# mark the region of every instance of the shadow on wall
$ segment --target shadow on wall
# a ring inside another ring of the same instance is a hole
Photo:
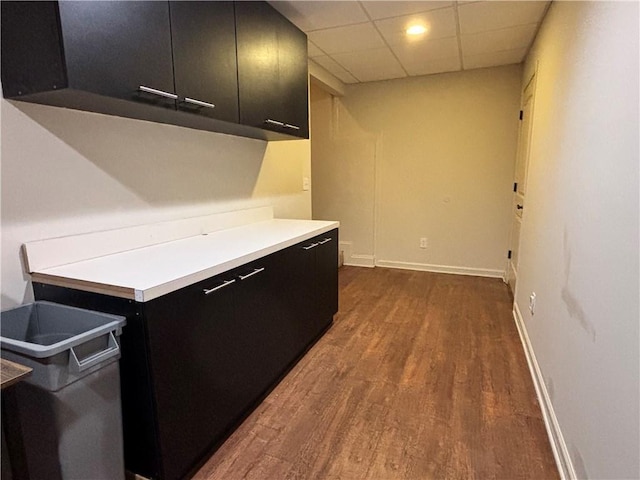
[[[116,208],[177,206],[191,204],[217,203],[251,198],[259,175],[267,144],[263,141],[142,121],[19,102],[3,102],[2,157],[3,220],[37,219],[61,212],[112,211]]]

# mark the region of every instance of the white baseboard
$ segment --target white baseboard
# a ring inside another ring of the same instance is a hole
[[[380,267],[404,269],[422,271],[463,275],[480,276],[485,277],[500,278],[504,278],[504,271],[500,270],[486,269],[482,269],[467,267],[462,267],[438,265],[396,261],[382,260],[376,260],[374,265]]]
[[[560,475],[562,480],[572,480],[577,479],[576,473],[556,416],[543,377],[532,346],[520,311],[516,302],[514,303],[513,314],[523,347],[541,409],[544,421],[552,449]]]
[[[355,266],[372,268],[375,267],[375,263],[374,256],[370,255],[364,255],[352,254],[348,257],[345,256],[344,264],[350,266]]]
[[[351,266],[367,267],[372,268],[375,266],[375,257],[372,255],[354,254],[352,253],[353,243],[350,241],[339,241],[339,249],[343,251],[344,257],[344,265]]]

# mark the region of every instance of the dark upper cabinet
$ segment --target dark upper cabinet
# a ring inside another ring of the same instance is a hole
[[[5,97],[75,108],[93,109],[93,94],[121,100],[138,100],[175,109],[174,99],[156,95],[141,94],[140,85],[166,92],[174,91],[168,3],[162,2],[118,2],[96,1],[89,2],[2,2],[2,84]]]
[[[196,2],[178,1],[170,3],[170,11],[175,81],[175,89],[178,96],[178,109],[231,122],[238,122],[238,98],[234,7],[233,2]]]
[[[2,18],[2,85],[5,98],[58,106],[269,140],[289,139],[293,136],[308,138],[308,118],[306,36],[264,2],[201,2],[119,1],[23,2],[1,1]],[[236,36],[241,40],[242,48],[237,49]]]
[[[157,101],[159,105],[175,106],[173,99],[157,95],[150,95],[139,89],[145,87],[173,94],[174,86],[169,15],[169,7],[167,2],[154,2],[67,1],[59,3],[60,22],[69,88],[127,100]]]
[[[305,35],[266,2],[236,2],[236,23],[240,117],[241,123],[301,137],[308,138],[307,40]]]
[[[5,98],[10,98],[58,88],[66,88],[67,82],[62,46],[59,40],[59,22],[56,2],[17,2],[1,1],[0,6],[1,21],[0,34],[1,53],[0,57],[3,93]]]

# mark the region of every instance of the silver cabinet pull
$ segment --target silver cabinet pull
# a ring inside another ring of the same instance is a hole
[[[318,245],[322,245],[331,241],[333,239],[331,238],[326,238],[318,243],[320,244]]]
[[[273,125],[281,126],[282,127],[286,125],[282,122],[276,120],[270,119],[266,119],[265,122],[266,123]]]
[[[301,248],[304,248],[302,249],[309,250],[318,246],[319,244],[317,243],[313,243],[309,245]]]
[[[220,285],[211,289],[205,289],[203,290],[205,295],[207,295],[218,290],[228,286],[236,281],[235,279],[231,279],[233,280],[229,280],[222,282],[224,283]]]
[[[272,119],[267,119],[266,118],[265,123],[282,127],[296,130],[300,130],[299,126],[287,123]]]
[[[257,274],[265,270],[265,268],[263,267],[261,268],[255,269],[250,273],[243,276],[244,275],[239,275],[240,280],[244,280]]]
[[[140,84],[139,89],[140,91],[156,95],[175,100],[179,97],[175,94],[152,88],[141,85]]]
[[[184,102],[192,104],[203,107],[211,108],[215,108],[215,105],[211,103],[195,99],[188,97],[184,97]]]

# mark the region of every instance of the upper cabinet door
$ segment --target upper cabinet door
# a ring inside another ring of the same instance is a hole
[[[247,2],[236,2],[236,23],[238,66],[238,79],[240,114],[240,122],[247,125],[268,129],[301,137],[308,138],[308,129],[307,42],[306,35],[278,13],[275,9],[265,2]]]
[[[126,1],[59,1],[59,7],[69,87],[94,93],[128,100],[137,99],[175,108],[173,75],[168,2]]]
[[[170,8],[176,93],[178,94],[178,109],[227,121],[238,122],[238,97],[234,9],[233,2],[197,2],[179,1],[170,3]]]

